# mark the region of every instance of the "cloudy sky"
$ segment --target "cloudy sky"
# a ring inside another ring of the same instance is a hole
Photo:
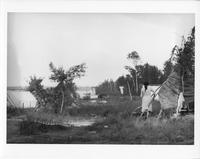
[[[164,63],[170,56],[171,50],[175,44],[180,45],[182,35],[187,36],[190,32],[195,23],[193,14],[107,14],[77,14],[79,13],[71,14],[68,13],[64,14],[56,13],[52,14],[26,13],[9,13],[8,18],[8,86],[25,86],[31,75],[35,75],[44,78],[43,84],[47,86],[55,84],[47,78],[50,76],[49,64],[51,61],[57,66],[62,66],[67,69],[71,66],[85,62],[87,66],[86,75],[80,79],[76,80],[77,85],[82,86],[94,86],[100,83],[106,79],[111,79],[115,80],[121,75],[128,74],[123,66],[131,64],[126,58],[128,53],[134,50],[138,52],[141,57],[143,65],[145,61],[162,69]]]

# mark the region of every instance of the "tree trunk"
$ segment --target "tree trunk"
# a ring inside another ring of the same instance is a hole
[[[60,114],[62,114],[64,103],[64,91],[62,91],[62,101],[61,105]]]
[[[184,68],[182,68],[181,81],[181,90],[184,94]]]
[[[129,82],[127,81],[128,88],[131,101],[132,101],[132,96],[130,88]]]
[[[181,85],[183,94],[184,92],[184,73],[181,78],[182,82]]]
[[[112,94],[113,93],[112,86],[111,82],[109,83],[110,89],[110,94]]]
[[[136,74],[136,92],[138,95],[138,83],[137,76],[137,72]]]
[[[136,89],[134,77],[133,75],[133,81],[132,90]]]

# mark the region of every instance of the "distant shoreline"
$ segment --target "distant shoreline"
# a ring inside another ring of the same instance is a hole
[[[8,85],[7,90],[14,90],[12,91],[17,90],[27,91],[27,87],[13,86],[9,86]]]
[[[16,90],[21,91],[19,90],[24,91],[28,91],[27,88],[29,87],[25,86],[9,86],[8,85],[7,90],[18,91]],[[77,89],[79,90],[83,90],[93,88],[97,88],[94,86],[78,86]],[[44,85],[44,89],[45,88],[50,88],[50,86],[46,86],[46,87]]]

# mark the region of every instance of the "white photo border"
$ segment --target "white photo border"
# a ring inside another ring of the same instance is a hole
[[[200,81],[199,71],[200,65],[200,54],[198,53],[200,50],[200,2],[196,1],[75,1],[53,0],[40,0],[42,1],[34,0],[2,0],[0,7],[0,74],[0,139],[0,157],[5,158],[79,158],[134,158],[132,157],[141,158],[182,158],[180,159],[189,158],[200,158],[200,100],[198,100],[200,93],[200,83],[196,81]],[[6,144],[6,118],[7,74],[7,16],[9,12],[42,13],[191,13],[195,14],[195,27],[196,31],[195,33],[196,37],[195,54],[195,124],[195,132],[194,145],[109,145],[99,145],[91,144],[93,145],[84,144],[80,145],[68,144],[64,145],[52,144]]]

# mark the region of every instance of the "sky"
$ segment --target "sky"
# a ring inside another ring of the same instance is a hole
[[[127,54],[133,51],[137,51],[141,58],[141,64],[148,63],[157,67],[162,70],[164,62],[169,58],[173,47],[177,44],[180,46],[183,34],[186,38],[195,24],[195,19],[194,14],[142,14],[129,13],[125,14],[111,13],[54,13],[8,13],[8,29],[7,72],[7,82],[8,86],[27,86],[30,76],[35,75],[44,79],[42,84],[46,86],[52,86],[57,83],[49,80],[51,73],[49,69],[49,63],[52,62],[58,67],[62,66],[67,70],[69,67],[83,63],[87,66],[85,76],[75,81],[78,86],[95,86],[107,79],[111,79],[115,80],[120,76],[128,73],[123,67],[127,65],[131,66],[131,62],[127,58]]]

